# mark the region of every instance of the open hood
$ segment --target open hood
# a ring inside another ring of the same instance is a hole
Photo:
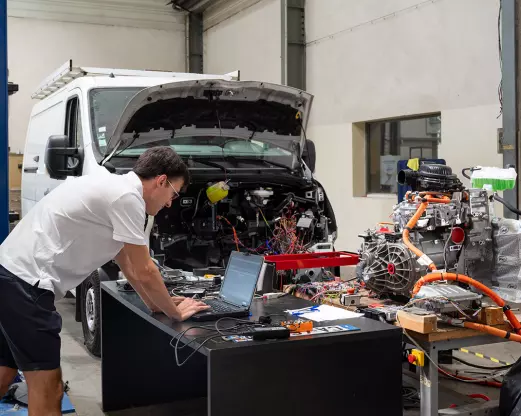
[[[219,135],[260,142],[265,142],[285,150],[303,153],[305,139],[301,129],[306,127],[313,96],[301,90],[285,86],[260,82],[244,82],[217,80],[195,80],[169,83],[144,89],[135,95],[127,105],[107,145],[104,160],[108,160],[117,151],[139,147],[169,138],[175,143],[175,138],[184,136]]]

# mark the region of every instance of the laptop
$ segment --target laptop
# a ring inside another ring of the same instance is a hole
[[[264,258],[261,256],[237,252],[232,252],[224,276],[224,280],[217,298],[203,301],[212,308],[210,309],[193,315],[191,319],[197,321],[201,321],[216,320],[225,317],[244,317],[249,315],[249,311],[253,298],[257,284],[259,278],[263,269]]]

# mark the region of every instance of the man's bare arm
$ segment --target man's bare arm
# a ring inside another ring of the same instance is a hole
[[[125,276],[139,295],[148,308],[153,312],[161,312],[157,305],[153,303],[146,293],[138,279],[135,277],[133,269],[127,254],[123,248],[114,259]]]
[[[165,286],[160,273],[156,265],[151,258],[147,246],[141,245],[136,245],[125,243],[118,257],[126,256],[123,262],[127,261],[126,267],[130,270],[129,276],[123,271],[130,283],[143,299],[145,303],[150,302],[150,307],[156,307],[166,315],[172,319],[180,321],[187,319],[194,314],[203,310],[208,309],[208,306],[190,299],[185,300],[176,306],[172,300]]]

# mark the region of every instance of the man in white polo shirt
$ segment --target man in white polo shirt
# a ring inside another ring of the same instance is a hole
[[[170,297],[158,269],[150,257],[144,230],[146,214],[155,215],[164,207],[169,207],[189,178],[188,169],[179,156],[169,147],[156,147],[148,150],[138,159],[133,171],[125,175],[89,175],[65,182],[44,198],[24,217],[0,247],[0,398],[4,395],[17,370],[22,370],[28,384],[30,416],[42,415],[51,416],[61,415],[61,400],[63,393],[60,365],[60,344],[61,318],[54,306],[54,300],[63,297],[66,292],[76,287],[95,270],[114,258],[132,286],[151,310],[164,312],[170,319],[181,321],[208,307],[200,302],[189,299]]]

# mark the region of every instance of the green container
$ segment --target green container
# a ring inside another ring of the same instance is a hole
[[[491,185],[494,191],[502,191],[512,189],[514,189],[516,180],[514,179],[506,179],[484,178],[472,178],[471,182],[472,184],[472,188],[482,189],[484,185]]]

